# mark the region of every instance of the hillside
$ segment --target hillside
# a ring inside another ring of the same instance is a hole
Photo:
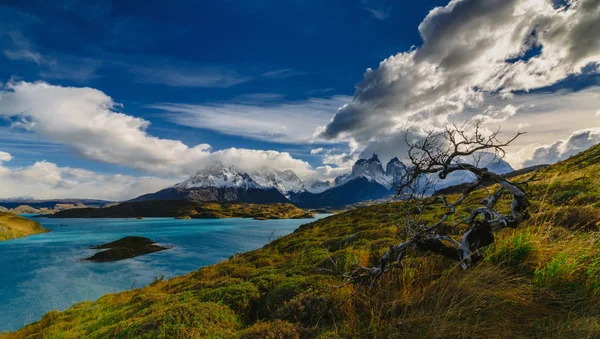
[[[0,201],[0,211],[16,214],[49,214],[64,210],[78,208],[87,208],[85,207],[94,208],[103,207],[113,202],[108,201],[85,199],[66,199],[46,200],[24,199],[5,199]]]
[[[308,218],[314,217],[313,214],[289,204],[234,204],[204,203],[188,201],[169,200],[167,201],[156,201],[128,202],[103,208],[90,208],[76,209],[61,211],[49,216],[53,218],[123,218],[146,217],[170,217],[211,218],[232,218],[237,217],[244,218],[267,219]]]
[[[531,217],[517,229],[506,229],[496,233],[496,242],[484,250],[483,260],[471,269],[462,270],[456,262],[435,254],[411,252],[403,261],[403,267],[383,276],[373,287],[344,284],[345,280],[317,269],[336,269],[347,273],[357,260],[362,266],[373,265],[389,246],[406,239],[401,203],[390,203],[356,209],[310,223],[258,250],[234,256],[229,260],[168,281],[158,280],[148,287],[105,296],[94,302],[82,302],[63,312],[50,312],[39,321],[5,336],[9,338],[43,337],[48,338],[144,338],[167,337],[192,338],[477,338],[599,338],[600,331],[600,145],[567,160],[541,170],[539,182],[530,183]],[[461,218],[477,205],[484,194],[479,191],[471,196],[456,218]],[[433,220],[442,211],[431,209],[426,211],[426,217]],[[448,230],[454,237],[464,230]],[[511,201],[502,199],[503,208]]]
[[[43,233],[49,231],[44,228],[37,222],[11,213],[0,212],[0,241],[17,238],[39,233]]]

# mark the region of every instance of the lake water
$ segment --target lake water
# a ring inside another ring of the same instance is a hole
[[[276,238],[291,233],[301,225],[317,219],[292,219],[259,221],[239,218],[227,219],[176,220],[172,218],[120,219],[64,219],[34,218],[52,232],[0,242],[0,331],[17,329],[28,323],[38,320],[50,310],[63,310],[78,302],[86,300],[95,300],[103,294],[120,291],[149,284],[154,278],[162,275],[166,278],[185,274],[201,267],[219,262],[236,253],[257,249],[268,243],[270,237]],[[147,237],[161,244],[175,246],[171,249],[116,262],[98,263],[80,260],[96,253],[88,247],[113,241],[131,235]],[[328,215],[317,215],[321,218]]]

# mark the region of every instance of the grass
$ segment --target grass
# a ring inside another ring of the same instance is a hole
[[[44,229],[38,222],[10,213],[6,213],[0,212],[0,241],[23,237],[34,234],[47,232],[48,230]]]
[[[233,256],[228,260],[170,280],[158,279],[147,287],[104,296],[95,302],[80,303],[63,312],[51,312],[37,322],[4,336],[8,338],[134,338],[143,337],[166,338],[523,338],[600,338],[600,232],[597,221],[597,202],[600,173],[600,147],[595,147],[584,153],[546,169],[541,174],[542,180],[529,186],[532,203],[531,216],[520,228],[502,230],[496,234],[496,243],[484,250],[484,260],[469,270],[462,270],[457,263],[438,255],[410,252],[402,267],[382,277],[371,290],[368,286],[344,285],[343,280],[334,275],[319,273],[318,268],[349,270],[357,262],[363,265],[374,265],[389,246],[404,240],[407,236],[399,203],[376,205],[345,212],[301,226],[299,230],[275,241],[258,250]],[[460,211],[467,214],[482,197],[483,192],[477,192]],[[577,187],[579,194],[571,197],[567,206],[559,192]],[[442,211],[430,207],[425,217],[434,220]],[[465,229],[454,230],[447,228],[449,235],[456,237]],[[508,208],[509,200],[501,200],[501,208]]]

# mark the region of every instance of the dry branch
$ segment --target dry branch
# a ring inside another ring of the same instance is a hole
[[[411,206],[420,205],[417,209],[422,212],[425,205],[441,204],[445,211],[438,221],[429,225],[415,221],[406,228],[417,228],[407,240],[395,246],[391,246],[379,260],[378,266],[364,267],[357,263],[355,270],[343,274],[349,283],[360,283],[370,280],[372,285],[378,277],[400,266],[409,249],[433,252],[457,261],[465,270],[480,259],[479,249],[494,242],[494,232],[507,227],[515,228],[524,220],[529,203],[526,193],[521,187],[534,180],[535,174],[530,178],[521,182],[512,182],[500,175],[478,166],[482,152],[494,153],[494,158],[501,159],[505,154],[504,148],[523,133],[518,133],[507,141],[502,142],[498,138],[499,130],[486,135],[482,132],[481,121],[471,128],[466,123],[462,126],[452,125],[440,133],[429,133],[421,140],[414,142],[406,141],[409,147],[408,156],[411,166],[404,166],[404,174],[397,184],[397,195],[403,198],[406,204]],[[433,175],[444,180],[450,173],[464,171],[472,173],[476,179],[468,185],[459,198],[452,202],[441,196],[425,198],[425,194],[431,187],[431,182],[426,179]],[[462,236],[460,242],[446,235],[439,234],[438,230],[467,198],[478,188],[485,188],[488,197],[483,201],[483,206],[473,210],[468,217],[455,223],[452,227],[456,227],[461,224],[467,224],[467,230]],[[511,195],[512,199],[509,213],[503,214],[496,210],[496,204],[503,195]],[[493,193],[483,186],[484,181],[498,183],[498,189]],[[475,160],[475,164],[466,163],[463,157],[470,157]]]

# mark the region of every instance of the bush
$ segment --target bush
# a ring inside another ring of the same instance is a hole
[[[320,290],[323,288],[323,283],[318,276],[302,276],[297,275],[286,278],[269,291],[260,302],[260,307],[259,311],[261,315],[267,315],[275,311],[284,305],[284,303],[290,300],[300,294]]]
[[[591,231],[598,230],[600,221],[600,210],[590,206],[571,206],[567,207],[563,207],[543,213],[537,218],[551,222],[555,225],[567,228],[573,230],[580,230]]]
[[[300,335],[293,325],[287,322],[279,320],[276,320],[271,322],[260,322],[255,324],[242,332],[239,339],[299,339]]]
[[[254,301],[258,300],[259,296],[258,288],[253,283],[248,282],[212,289],[208,289],[200,291],[199,298],[202,301],[207,301],[225,304],[229,306],[234,310],[238,312],[244,312],[248,310]]]
[[[274,319],[286,320],[293,323],[298,323],[306,327],[319,326],[324,326],[333,323],[335,304],[331,297],[314,293],[305,293],[299,295],[287,302],[270,316]]]
[[[97,332],[89,337],[148,338],[230,338],[234,336],[235,331],[239,329],[240,323],[237,317],[228,307],[211,303],[188,302],[163,305],[156,305],[150,308],[146,309],[144,313],[132,318],[131,321],[120,323],[114,326],[103,327]]]

